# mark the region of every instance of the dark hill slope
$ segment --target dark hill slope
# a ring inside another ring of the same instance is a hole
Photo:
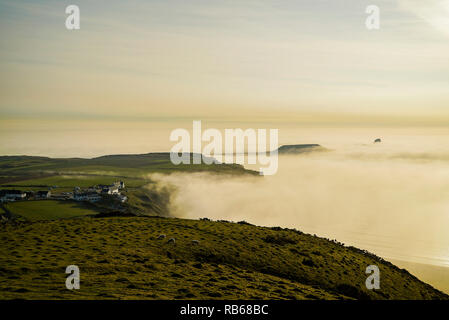
[[[177,172],[181,171],[186,172],[207,171],[216,173],[235,174],[244,174],[259,175],[257,171],[247,170],[242,166],[237,164],[184,164],[174,165],[170,159],[170,153],[166,152],[164,153],[132,154],[116,155],[108,155],[90,159],[76,158],[54,158],[27,156],[0,156],[0,175],[6,181],[13,181],[13,178],[6,179],[9,177],[14,177],[60,173],[75,173],[106,172],[111,171],[120,172],[125,175],[140,176],[146,173],[155,172]]]
[[[390,263],[362,251],[293,230],[258,227],[246,224],[162,218],[124,217],[96,218],[84,218],[17,224],[4,224],[0,231],[0,299],[68,299],[121,298],[154,299],[328,299],[354,298],[359,299],[447,299],[447,296]],[[65,288],[65,267],[72,264],[78,265],[81,273],[81,290],[71,292]],[[379,266],[381,274],[381,289],[373,291],[365,289],[366,267],[372,264]],[[167,244],[167,238],[176,238],[176,244]],[[164,240],[156,240],[161,233],[167,236]],[[194,244],[191,240],[198,240],[200,244]]]

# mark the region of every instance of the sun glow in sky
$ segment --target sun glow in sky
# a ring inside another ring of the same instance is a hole
[[[449,35],[449,0],[430,0],[424,1],[420,0],[401,0],[401,5],[405,10],[409,10],[415,14],[420,18],[426,21],[436,29]]]
[[[66,1],[0,1],[0,114],[3,119],[14,117],[142,120],[160,118],[171,120],[181,118],[275,119],[283,121],[300,120],[322,123],[401,123],[445,125],[449,117],[449,31],[448,27],[449,1],[425,0],[388,0],[375,1],[381,11],[381,30],[370,31],[365,28],[366,8],[371,1],[350,0],[330,1],[272,0],[218,1],[193,0],[115,1],[78,1],[81,13],[81,30],[69,31],[65,29],[65,7],[70,4]]]

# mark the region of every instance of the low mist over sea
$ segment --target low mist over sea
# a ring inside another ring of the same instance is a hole
[[[446,142],[448,137],[443,135],[413,135],[393,133],[383,138],[383,142],[375,144],[366,135],[364,140],[355,130],[339,137],[329,135],[328,151],[296,155],[279,155],[279,171],[275,176],[255,177],[227,177],[198,173],[188,177],[182,174],[164,175],[153,175],[153,179],[178,187],[172,205],[172,212],[178,217],[197,218],[204,217],[237,221],[244,220],[258,225],[290,227],[341,241],[345,243],[369,250],[383,257],[449,267],[449,234],[445,231],[449,221],[449,150]],[[259,166],[247,166],[257,170]]]

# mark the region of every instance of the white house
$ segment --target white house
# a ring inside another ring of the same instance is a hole
[[[73,197],[75,201],[83,201],[96,202],[102,199],[101,195],[95,192],[84,192],[80,193],[74,193],[74,195]]]
[[[110,187],[105,187],[102,189],[102,193],[105,194],[111,194],[111,195],[115,194],[119,194],[119,188],[115,186],[108,186]]]
[[[26,197],[26,193],[19,190],[0,190],[0,201],[3,202],[9,201],[22,200]]]

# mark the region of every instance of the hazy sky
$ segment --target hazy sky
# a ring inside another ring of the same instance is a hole
[[[218,118],[241,119],[248,118],[309,119],[326,122],[362,121],[370,118],[382,121],[423,123],[443,125],[449,123],[449,0],[288,0],[270,1],[266,0],[212,1],[208,0],[108,1],[0,1],[0,115],[3,119],[14,117],[60,117],[100,119],[137,119]],[[81,12],[81,30],[70,31],[65,28],[65,6],[77,3]],[[366,8],[371,3],[381,8],[381,29],[371,32],[365,28]]]

